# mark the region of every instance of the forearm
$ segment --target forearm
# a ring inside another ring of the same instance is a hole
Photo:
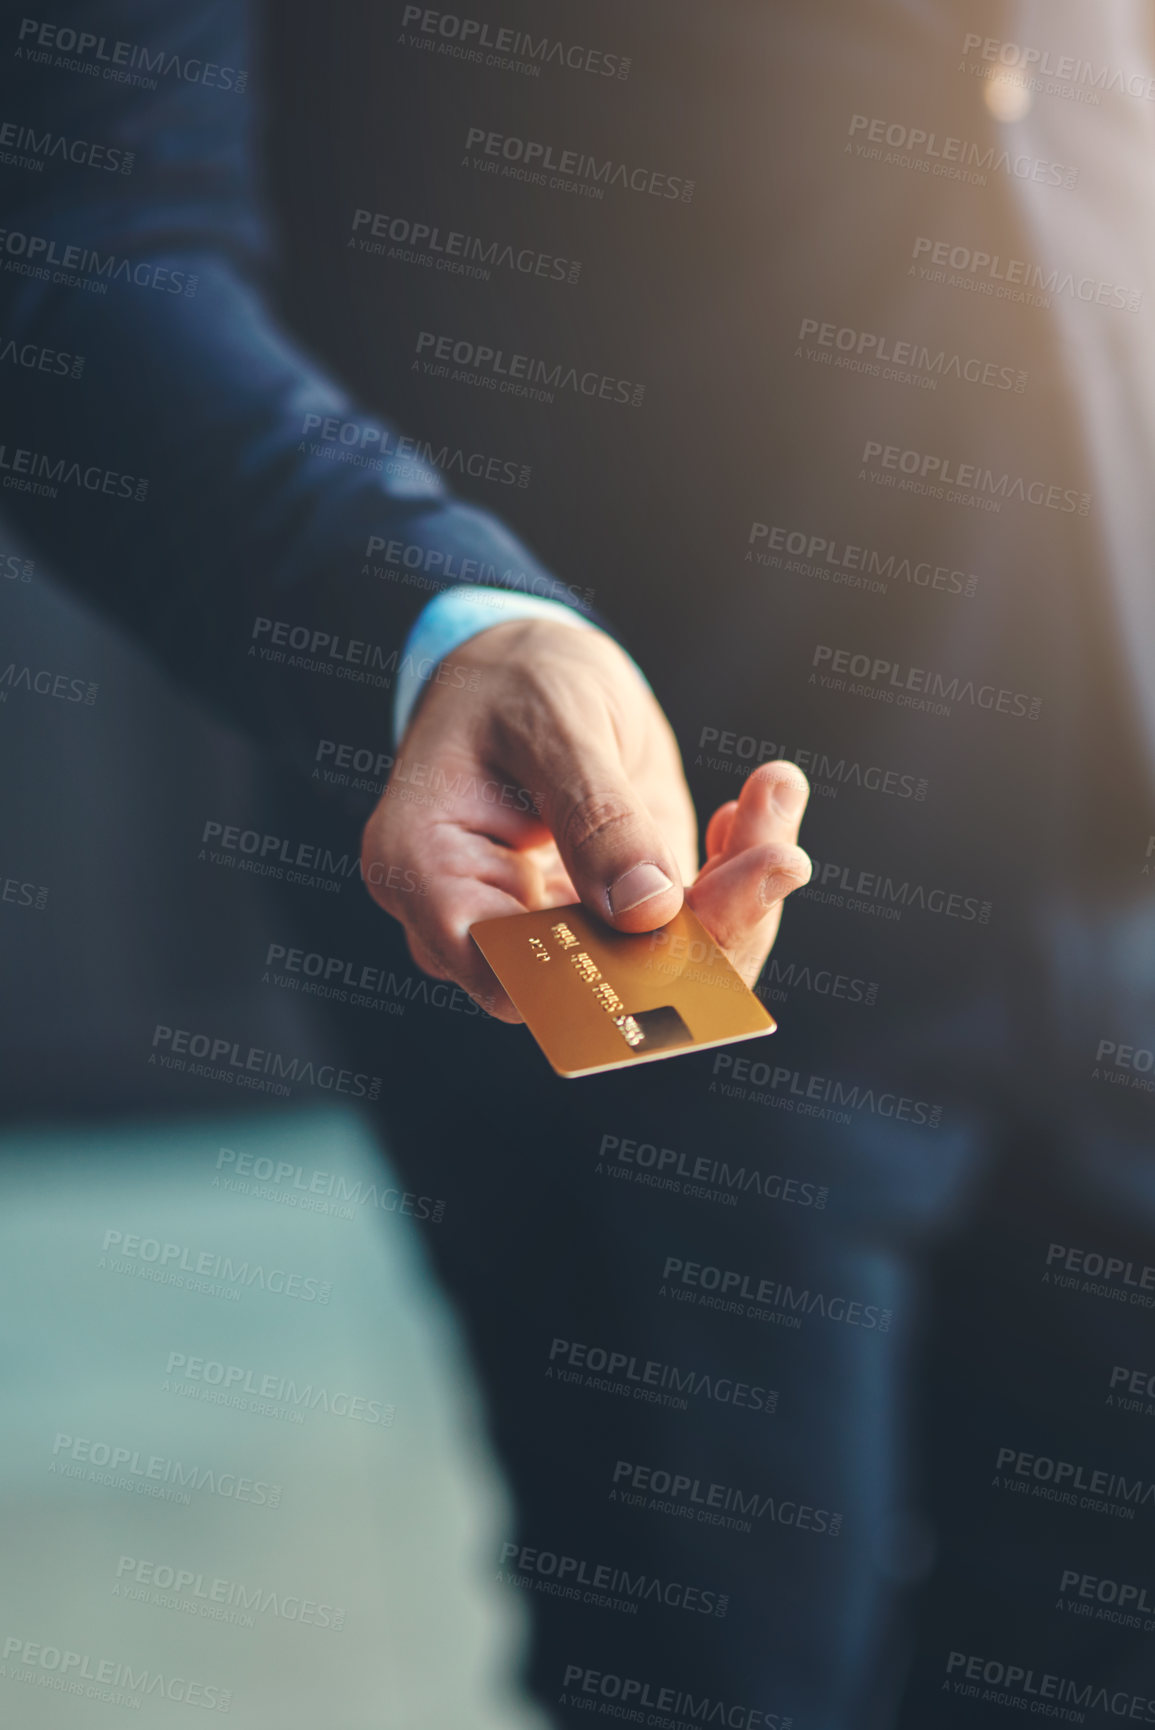
[[[133,171],[79,180],[67,165],[5,178],[0,234],[0,341],[85,359],[80,378],[9,363],[0,374],[0,506],[48,566],[95,607],[112,616],[204,699],[279,748],[310,760],[320,734],[384,742],[407,632],[441,582],[469,581],[550,594],[560,586],[496,520],[451,498],[435,465],[409,440],[366,414],[277,326],[263,292],[265,237],[252,187],[250,137],[258,97],[170,75],[133,84],[36,69],[14,59],[0,65],[0,98],[16,115],[35,105],[53,113],[57,127],[134,153]],[[120,37],[139,39],[146,18],[150,42],[181,49],[183,67],[250,66],[246,7],[228,0],[157,0],[144,11],[127,0],[60,1],[59,17],[98,32],[107,57]],[[355,451],[321,434],[353,420],[362,434]]]
[[[391,428],[369,421],[273,325],[259,292],[227,258],[210,251],[149,258],[150,265],[198,277],[195,296],[113,284],[105,297],[62,288],[10,298],[7,336],[86,359],[80,382],[12,368],[0,416],[5,511],[43,558],[93,605],[115,617],[178,677],[250,730],[299,756],[322,731],[352,726],[368,741],[385,735],[406,634],[444,575],[550,593],[558,586],[520,543],[489,516],[451,499],[436,469]],[[375,428],[366,467],[340,460],[346,447],[318,436],[330,417]],[[130,479],[131,487],[90,491],[73,466],[91,481],[108,472]],[[33,488],[55,483],[54,498]]]

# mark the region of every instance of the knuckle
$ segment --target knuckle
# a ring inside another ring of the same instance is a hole
[[[363,852],[361,862],[362,881],[370,897],[385,910],[392,911],[393,898],[388,885],[386,867],[376,854]]]
[[[629,828],[634,822],[635,814],[630,802],[619,794],[600,792],[586,795],[579,799],[566,810],[558,838],[566,848],[577,855],[587,850],[597,842]]]
[[[750,781],[759,784],[769,792],[783,786],[796,789],[799,794],[808,795],[810,790],[809,782],[803,770],[790,759],[777,759],[758,765],[750,774]]]
[[[766,870],[758,886],[758,899],[763,909],[774,910],[794,890],[804,886],[810,875],[809,865],[789,864],[774,864]]]
[[[379,848],[363,844],[361,855],[361,874],[363,883],[372,899],[385,910],[393,913],[397,898],[393,888],[393,874],[388,863],[381,855]]]
[[[406,937],[411,958],[419,969],[432,977],[443,980],[450,980],[453,976],[435,944],[426,933],[419,934],[407,928]]]
[[[416,894],[423,896],[427,894],[425,863],[420,849],[408,844],[406,835],[384,825],[382,812],[371,816],[363,831],[360,852],[361,877],[366,889],[377,904],[404,922],[407,916],[406,910]]]

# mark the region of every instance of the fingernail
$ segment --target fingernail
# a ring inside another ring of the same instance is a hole
[[[609,904],[613,915],[620,915],[672,888],[672,882],[666,873],[653,863],[644,862],[626,871],[609,889]]]
[[[793,779],[777,781],[772,794],[772,804],[777,814],[788,820],[794,819],[802,812],[807,796],[807,790]]]

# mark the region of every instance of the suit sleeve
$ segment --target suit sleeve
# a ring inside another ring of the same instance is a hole
[[[453,499],[428,451],[363,412],[276,323],[263,290],[269,251],[254,187],[250,140],[258,115],[245,7],[236,0],[86,0],[54,6],[51,26],[4,8],[0,90],[15,142],[79,141],[103,152],[96,167],[50,150],[40,172],[5,166],[0,256],[0,341],[6,345],[0,405],[0,509],[61,580],[142,642],[179,680],[278,752],[308,761],[320,730],[369,741],[386,732],[406,638],[439,579],[419,572],[465,572],[464,581],[551,595],[566,593],[527,548],[488,513]],[[323,432],[353,420],[363,431],[355,451]]]

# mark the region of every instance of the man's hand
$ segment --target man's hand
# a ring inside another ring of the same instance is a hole
[[[716,810],[707,829],[707,863],[698,870],[695,817],[672,729],[627,655],[602,631],[526,618],[493,626],[452,653],[450,682],[430,684],[409,725],[388,785],[363,834],[362,873],[375,901],[404,925],[413,959],[427,973],[457,982],[493,1015],[511,1023],[521,1018],[467,933],[477,920],[579,901],[621,932],[645,932],[667,924],[686,900],[750,985],[755,982],[776,935],[785,896],[809,880],[810,861],[795,843],[809,788],[795,765],[776,761],[754,770],[738,797]]]

